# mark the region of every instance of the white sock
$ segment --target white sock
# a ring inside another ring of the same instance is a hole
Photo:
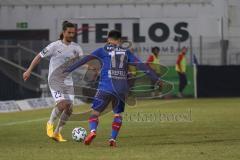
[[[57,108],[59,107],[54,107],[50,116],[50,118],[48,122],[48,123],[53,124],[54,124],[55,120],[59,117],[61,113],[59,109]]]

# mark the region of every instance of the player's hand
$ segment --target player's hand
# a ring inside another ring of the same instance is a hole
[[[23,80],[25,81],[29,79],[31,74],[31,73],[28,69],[27,71],[23,73]]]

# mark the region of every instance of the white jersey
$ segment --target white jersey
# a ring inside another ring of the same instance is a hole
[[[59,40],[49,44],[49,45],[40,52],[40,55],[42,58],[46,57],[50,57],[49,70],[48,78],[49,86],[51,89],[54,85],[55,90],[57,85],[57,87],[61,87],[63,84],[66,85],[72,85],[72,78],[71,74],[66,74],[68,75],[64,77],[63,71],[67,68],[66,67],[70,65],[70,63],[67,64],[70,60],[75,59],[83,55],[83,52],[81,46],[76,43],[72,42],[68,45],[64,44],[61,40]]]

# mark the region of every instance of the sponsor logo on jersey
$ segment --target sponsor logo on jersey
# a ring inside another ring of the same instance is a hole
[[[43,56],[47,54],[48,50],[49,49],[45,48],[42,50],[42,54]]]

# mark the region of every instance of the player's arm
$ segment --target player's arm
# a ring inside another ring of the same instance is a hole
[[[100,49],[98,49],[96,50],[89,55],[86,56],[78,61],[71,65],[65,70],[63,71],[66,72],[71,72],[78,68],[79,67],[85,64],[91,60],[95,59],[99,59],[101,56],[100,57],[101,52]],[[93,68],[95,67],[89,66],[90,67],[89,69]]]
[[[42,58],[52,56],[54,52],[55,42],[54,42],[52,43],[51,43],[46,47],[36,56],[35,57],[32,61],[30,65],[26,71],[26,72],[23,73],[23,80],[25,81],[29,79],[31,74],[31,73],[35,67],[39,64]]]
[[[85,64],[89,61],[96,58],[96,57],[92,55],[88,55],[86,56],[73,64],[66,68],[68,69],[64,70],[64,72],[71,72],[78,68],[79,67]]]
[[[130,63],[134,63],[136,65],[137,69],[141,70],[145,72],[147,73],[145,74],[149,74],[148,75],[152,80],[157,82],[161,80],[160,79],[154,71],[147,65],[140,60],[130,52],[127,52],[128,55],[128,59]]]
[[[42,58],[41,57],[39,53],[36,57],[35,55],[35,57],[32,61],[30,65],[27,70],[23,73],[23,80],[25,81],[29,79],[31,74],[31,73],[35,67],[39,64]]]

